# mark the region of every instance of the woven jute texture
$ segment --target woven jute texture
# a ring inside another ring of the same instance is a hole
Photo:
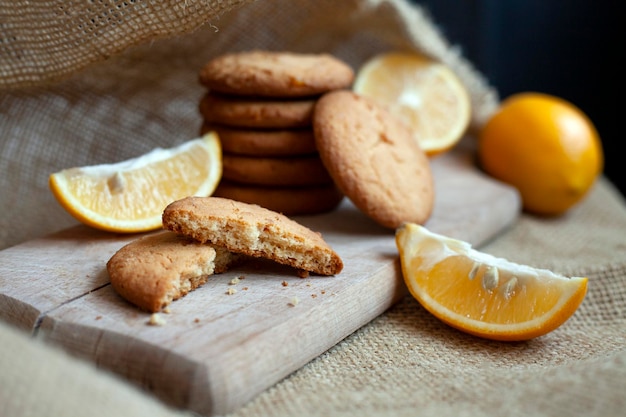
[[[226,51],[262,49],[333,53],[356,68],[373,54],[391,49],[419,50],[451,66],[470,90],[474,111],[471,128],[478,128],[497,104],[497,93],[453,45],[449,44],[424,9],[402,0],[259,0],[255,1],[43,0],[0,0],[0,249],[76,224],[56,203],[47,186],[48,174],[68,167],[113,162],[137,156],[158,146],[169,147],[197,136],[201,124],[197,106],[203,92],[197,81],[198,70],[208,59]],[[480,249],[495,255],[566,274],[589,276],[589,291],[579,310],[562,327],[541,338],[522,343],[498,343],[474,338],[444,326],[409,297],[234,413],[233,416],[559,416],[622,416],[626,407],[626,202],[607,179],[601,177],[587,198],[563,217],[547,219],[523,215],[515,224]],[[0,322],[0,416],[163,416],[190,415],[183,410],[173,410],[155,398],[107,372],[77,360]]]

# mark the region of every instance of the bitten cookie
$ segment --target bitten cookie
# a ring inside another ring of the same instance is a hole
[[[404,222],[424,223],[430,216],[434,203],[434,185],[429,160],[412,136],[407,127],[370,99],[350,91],[345,90],[330,92],[321,97],[316,106],[313,125],[317,148],[326,168],[337,185],[363,213],[387,228],[397,228]]]
[[[311,99],[293,100],[266,100],[220,95],[208,92],[200,101],[199,110],[204,120],[229,126],[240,127],[270,129],[293,128],[299,128],[311,126],[315,100]]]
[[[348,65],[330,54],[303,54],[287,52],[257,51],[248,51],[221,55],[208,62],[200,71],[199,78],[201,83],[210,90],[228,94],[273,97],[294,97],[315,96],[331,90],[346,88],[351,85],[354,79],[354,70]]]
[[[223,169],[222,179],[247,184],[278,186],[303,186],[333,184],[333,181],[318,154],[310,156],[277,158],[267,157],[253,157],[229,154],[224,153],[222,157]]]
[[[321,235],[283,215],[259,206],[217,197],[188,197],[174,202],[167,206],[163,213],[163,225],[167,229],[192,238],[198,241],[223,247],[230,251],[255,257],[264,258],[302,270],[322,275],[334,275],[340,273],[343,268],[342,258],[324,241]]]
[[[210,275],[226,271],[230,264],[241,257],[222,248],[200,243],[187,237],[181,236],[169,231],[164,231],[156,234],[145,236],[129,243],[116,252],[106,264],[112,287],[121,296],[142,309],[152,312],[156,312],[205,283]]]
[[[216,197],[227,198],[251,204],[256,204],[279,213],[289,216],[318,214],[330,211],[336,208],[344,197],[340,190],[333,184],[319,186],[301,187],[281,187],[259,186],[240,184],[222,180],[212,195]]]
[[[205,122],[202,126],[200,132],[200,136],[212,130],[217,133],[221,143],[223,152],[228,153],[241,155],[265,157],[280,157],[317,154],[315,141],[312,129],[266,130],[247,129],[233,128]]]

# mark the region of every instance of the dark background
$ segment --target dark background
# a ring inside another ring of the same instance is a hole
[[[626,162],[622,157],[626,152],[621,151],[626,123],[626,98],[624,91],[626,72],[626,15],[623,0],[415,0],[425,8],[449,42],[461,48],[462,52],[499,92],[501,99],[521,91],[535,91],[556,95],[573,103],[588,115],[596,127],[602,140],[605,157],[604,173],[626,196]]]

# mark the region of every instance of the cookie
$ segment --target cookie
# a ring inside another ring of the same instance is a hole
[[[227,94],[274,97],[294,97],[315,96],[331,90],[346,88],[351,85],[354,79],[354,70],[344,62],[329,54],[311,54],[284,52],[260,51],[247,51],[243,52],[225,54],[210,60],[199,72],[199,82],[210,90]]]
[[[142,237],[129,243],[116,252],[106,264],[112,286],[117,293],[128,301],[146,311],[156,312],[205,283],[210,275],[226,271],[229,266],[240,257],[222,248],[200,243],[187,237],[178,235],[169,231],[165,231]]]
[[[230,251],[259,258],[264,258],[305,271],[323,275],[335,275],[340,273],[343,268],[342,259],[324,240],[320,234],[291,219],[284,215],[259,206],[219,197],[188,197],[169,204],[163,212],[163,227],[201,242],[223,247]]]
[[[252,156],[261,156],[278,157],[307,155],[318,154],[312,129],[263,130],[234,128],[218,125],[210,124],[206,122],[202,126],[200,132],[200,136],[212,130],[217,133],[221,143],[223,152],[234,154]]]
[[[222,178],[228,180],[245,184],[267,185],[274,186],[304,186],[332,184],[333,181],[318,154],[310,156],[292,157],[253,157],[223,153],[222,158],[223,169]]]
[[[320,186],[300,187],[283,187],[251,186],[222,180],[212,195],[216,197],[221,197],[261,206],[288,216],[301,215],[310,215],[328,212],[336,208],[344,197],[340,190],[333,184]]]
[[[317,148],[325,166],[339,188],[363,212],[378,223],[389,228],[397,228],[404,222],[424,223],[430,216],[434,203],[434,184],[429,160],[412,136],[408,128],[371,99],[358,95],[350,90],[329,92],[320,98],[315,109],[313,127]]]
[[[202,98],[199,105],[199,110],[205,121],[231,126],[240,127],[272,129],[311,127],[312,116],[316,100],[311,99],[293,100],[266,100],[222,95],[207,93]]]

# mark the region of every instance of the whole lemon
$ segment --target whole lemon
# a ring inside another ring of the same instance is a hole
[[[479,133],[478,148],[479,164],[486,173],[517,188],[520,193],[524,210],[541,215],[560,215],[580,201],[587,193],[603,169],[604,160],[601,141],[594,125],[582,111],[571,103],[560,98],[542,93],[527,92],[512,95],[502,102],[499,109],[489,118]]]

